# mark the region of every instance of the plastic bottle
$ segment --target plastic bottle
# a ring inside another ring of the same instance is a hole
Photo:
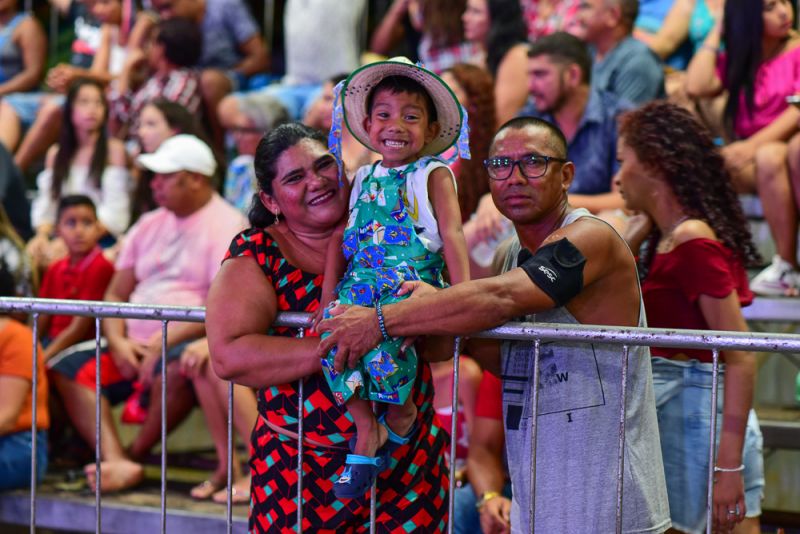
[[[488,240],[480,242],[473,246],[470,255],[475,263],[482,267],[486,267],[490,266],[493,260],[496,249],[502,242],[514,233],[514,225],[507,219],[503,217],[501,230]]]

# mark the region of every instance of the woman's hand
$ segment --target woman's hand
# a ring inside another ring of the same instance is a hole
[[[747,140],[736,141],[722,148],[721,152],[725,160],[726,166],[732,171],[737,171],[742,169],[753,162],[756,150],[755,146]]]
[[[480,522],[482,531],[486,534],[505,534],[510,533],[510,520],[511,500],[501,495],[488,500],[480,510]]]
[[[207,338],[203,337],[188,344],[182,353],[180,359],[180,369],[182,374],[187,377],[194,379],[204,374],[207,365],[210,359],[210,352]]]
[[[746,509],[744,498],[744,485],[742,472],[714,472],[715,481],[712,514],[714,531],[722,533],[731,532],[735,526],[745,518]]]
[[[378,344],[382,338],[375,309],[356,306],[337,305],[331,311],[332,318],[324,320],[319,325],[319,332],[331,332],[331,335],[320,341],[317,354],[324,359],[330,350],[335,346],[334,368],[340,373],[346,368],[354,368],[361,357]]]

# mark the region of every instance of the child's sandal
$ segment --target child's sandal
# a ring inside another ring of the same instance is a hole
[[[382,452],[390,457],[394,451],[409,443],[411,439],[417,431],[418,427],[417,421],[414,422],[408,432],[404,437],[397,434],[390,428],[386,422],[386,413],[382,413],[378,418],[378,422],[386,428],[388,437],[386,442],[382,448]]]
[[[386,467],[385,456],[370,457],[348,453],[344,470],[332,487],[336,497],[340,499],[363,497],[375,482],[379,473]]]

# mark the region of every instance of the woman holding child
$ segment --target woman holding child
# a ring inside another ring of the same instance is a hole
[[[251,228],[236,237],[209,294],[207,330],[215,369],[220,376],[258,389],[259,416],[252,438],[251,532],[278,532],[296,525],[298,380],[303,380],[304,466],[303,530],[322,532],[368,530],[369,504],[367,496],[339,501],[333,494],[333,483],[342,472],[349,451],[347,443],[356,428],[345,407],[337,404],[322,374],[321,360],[316,355],[318,339],[313,331],[301,339],[296,329],[273,326],[277,312],[316,312],[319,306],[328,243],[348,207],[346,188],[340,187],[337,163],[327,149],[323,135],[297,123],[278,126],[261,141],[254,160],[260,189],[250,213]],[[423,361],[419,366],[411,395],[417,408],[417,431],[409,442],[394,451],[388,470],[382,472],[377,481],[377,520],[380,531],[396,531],[409,522],[424,532],[444,531],[447,505],[447,469],[444,459],[447,437],[434,418],[430,368]]]

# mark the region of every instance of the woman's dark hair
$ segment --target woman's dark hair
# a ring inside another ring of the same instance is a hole
[[[476,209],[482,196],[489,191],[489,185],[482,162],[488,157],[489,149],[494,133],[496,118],[492,76],[483,68],[468,64],[458,64],[448,71],[455,78],[466,94],[467,102],[463,103],[469,115],[470,145],[471,159],[461,159],[457,178],[459,203],[461,211],[462,222],[467,220]]]
[[[159,22],[156,37],[156,42],[164,46],[164,55],[170,63],[179,67],[194,67],[201,58],[203,41],[201,32],[197,23],[189,19],[180,17],[173,17]]]
[[[422,0],[423,33],[430,36],[433,47],[442,48],[458,44],[463,41],[463,26],[460,14],[466,10],[466,0]]]
[[[500,63],[510,48],[520,43],[527,42],[527,27],[524,21],[519,0],[488,0],[488,7],[490,26],[486,45],[487,55],[487,65],[491,74],[495,76]]]
[[[752,116],[754,98],[756,74],[762,61],[763,11],[764,5],[763,0],[728,0],[725,4],[723,34],[727,60],[725,69],[724,84],[729,93],[723,116],[725,127],[730,138],[735,138],[733,126],[737,116],[743,111]],[[739,109],[742,94],[744,95],[745,110]]]
[[[155,107],[162,115],[170,128],[180,134],[194,135],[203,141],[209,146],[213,146],[208,140],[208,136],[198,117],[190,112],[181,104],[162,98],[156,98],[145,105]],[[156,208],[157,206],[152,196],[150,185],[154,173],[148,170],[136,169],[140,174],[133,191],[131,206],[131,225],[136,222],[142,214]],[[215,150],[215,158],[217,162],[217,174],[223,168],[221,159]]]
[[[720,151],[714,144],[710,133],[685,109],[664,101],[656,101],[623,115],[620,119],[619,134],[633,151],[646,169],[658,173],[668,184],[689,217],[704,220],[714,231],[718,239],[733,252],[745,267],[760,265],[761,259],[753,243],[747,222]],[[645,272],[652,261],[654,247],[661,234],[655,226],[648,238],[649,246],[640,253],[640,264]]]
[[[294,146],[301,141],[307,139],[319,142],[323,147],[327,147],[327,142],[325,134],[313,128],[296,122],[282,124],[272,130],[262,138],[256,150],[254,161],[255,172],[258,182],[259,190],[271,195],[273,194],[272,182],[276,176],[276,163],[284,151]],[[262,203],[257,192],[253,197],[248,215],[251,226],[261,228],[267,227],[275,221],[275,217]]]
[[[58,148],[53,166],[51,195],[54,200],[60,197],[63,181],[69,176],[71,164],[79,147],[78,134],[72,121],[72,117],[75,101],[81,88],[89,86],[97,89],[100,94],[104,109],[103,119],[98,128],[98,135],[89,165],[89,179],[95,187],[100,188],[101,184],[101,178],[107,164],[108,154],[108,141],[106,127],[108,116],[108,105],[105,98],[104,87],[98,82],[88,79],[77,79],[69,88],[62,110],[62,125],[58,142]]]

